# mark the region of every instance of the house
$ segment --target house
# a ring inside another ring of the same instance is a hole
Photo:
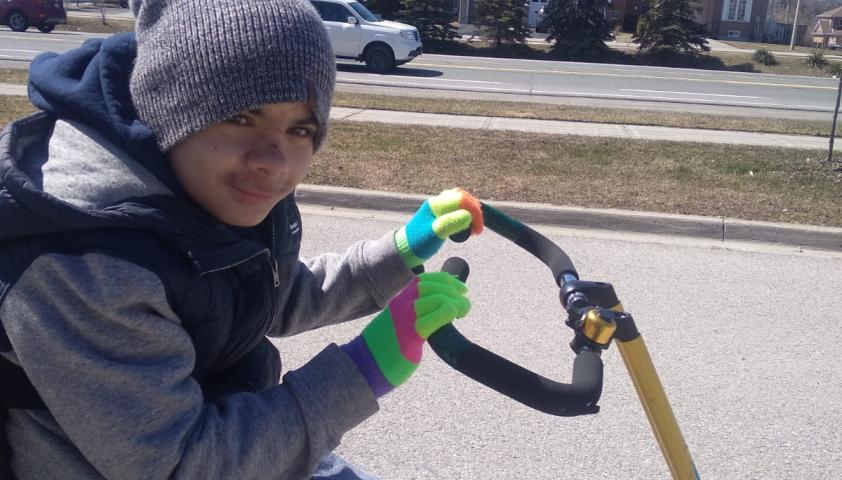
[[[842,7],[838,7],[821,14],[817,16],[816,22],[813,26],[811,32],[811,42],[813,46],[824,48],[826,47],[833,48],[838,48],[842,47]]]
[[[769,9],[769,0],[709,0],[704,2],[701,18],[713,38],[730,40],[749,41],[763,41],[763,35],[766,30],[766,24],[770,22],[771,9]]]

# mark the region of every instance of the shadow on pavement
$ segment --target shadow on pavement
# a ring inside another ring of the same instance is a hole
[[[417,68],[402,66],[400,66],[389,72],[379,75],[386,77],[392,77],[396,76],[411,77],[428,78],[439,77],[443,75],[443,72],[431,69]],[[337,70],[342,72],[357,73],[369,73],[373,75],[377,75],[368,71],[365,65],[361,64],[337,63]]]

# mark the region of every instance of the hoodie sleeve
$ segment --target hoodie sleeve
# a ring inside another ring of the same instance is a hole
[[[320,327],[359,318],[385,308],[391,298],[403,289],[415,276],[405,264],[394,242],[394,230],[379,239],[357,242],[343,254],[326,254],[302,261],[296,266],[288,296],[282,300],[284,306],[281,319],[269,333],[270,336],[287,336]]]
[[[59,478],[63,461],[68,472],[79,468],[69,463],[87,462],[108,479],[287,478],[308,478],[320,459],[338,445],[343,434],[377,411],[377,401],[349,358],[332,344],[300,369],[287,373],[282,384],[257,393],[238,393],[207,404],[197,383],[191,376],[195,355],[191,340],[167,302],[165,289],[157,275],[134,264],[97,252],[79,256],[52,254],[37,258],[7,293],[0,308],[0,315],[16,356],[66,437],[42,434],[17,435],[12,448],[24,452],[16,462],[19,478],[36,478],[46,457]],[[51,455],[68,447],[51,444],[71,441],[82,456]],[[45,428],[37,421],[27,428]]]

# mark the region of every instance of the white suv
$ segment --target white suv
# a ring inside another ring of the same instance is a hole
[[[401,64],[408,62],[422,53],[422,46],[418,30],[413,26],[396,22],[380,20],[359,2],[352,0],[310,0],[323,20],[324,25],[329,35],[334,52],[337,58],[351,59],[364,62],[369,70],[376,73],[384,73]]]

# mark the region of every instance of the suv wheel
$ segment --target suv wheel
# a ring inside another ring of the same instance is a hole
[[[370,46],[365,57],[365,62],[367,67],[371,72],[380,74],[385,73],[391,70],[395,67],[395,61],[393,52],[390,47],[380,44]]]
[[[13,11],[8,15],[7,20],[7,24],[12,30],[17,32],[21,32],[25,31],[29,27],[29,23],[26,17],[22,12],[18,11]]]
[[[45,33],[49,33],[54,30],[55,26],[55,24],[42,24],[37,26],[37,28],[40,32]]]

